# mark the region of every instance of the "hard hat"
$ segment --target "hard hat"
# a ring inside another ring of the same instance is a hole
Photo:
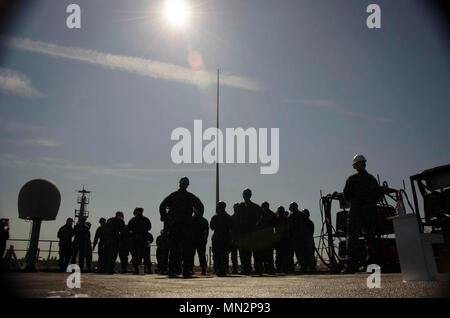
[[[252,193],[251,189],[247,188],[245,190],[244,188],[243,195],[250,196],[252,195]]]
[[[297,209],[298,208],[298,204],[296,202],[292,202],[291,204],[290,202],[289,210],[292,208]]]
[[[353,158],[353,160],[352,164],[355,164],[359,162],[365,162],[367,161],[364,156],[360,154],[356,154]]]
[[[180,184],[189,185],[189,179],[185,176],[181,178],[179,182]]]
[[[277,209],[277,212],[284,213],[285,212],[285,208],[283,206],[279,206]]]
[[[74,220],[70,217],[68,218],[67,218],[66,222],[71,221],[69,222],[74,222]]]
[[[308,209],[304,209],[303,212],[303,213],[309,217],[310,215],[310,213]]]
[[[219,209],[225,209],[226,207],[226,203],[223,201],[219,201],[218,203],[217,201],[216,207]]]
[[[270,206],[270,204],[266,201],[264,201],[261,205],[261,207],[266,208],[268,209]]]
[[[99,223],[106,222],[106,219],[102,217],[102,218],[99,219]]]

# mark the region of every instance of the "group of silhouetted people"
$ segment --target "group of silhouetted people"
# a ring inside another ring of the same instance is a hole
[[[238,253],[241,261],[241,270],[239,274],[245,275],[258,274],[293,273],[295,268],[294,254],[298,262],[302,273],[313,273],[316,269],[314,236],[314,224],[309,218],[309,210],[300,211],[296,202],[291,203],[289,209],[291,213],[286,212],[284,207],[280,206],[276,213],[271,210],[268,202],[264,202],[259,206],[250,200],[252,193],[250,189],[245,189],[243,193],[244,202],[233,204],[233,214],[229,215],[225,210],[226,206],[225,202],[218,202],[216,209],[216,213],[211,220],[210,226],[214,233],[212,240],[212,247],[215,273],[219,276],[225,276],[228,272],[229,264],[228,259],[231,252],[232,273],[238,273]],[[274,249],[277,253],[274,265]],[[252,255],[255,263],[252,269]]]
[[[232,216],[226,212],[226,203],[221,201],[216,204],[216,212],[209,222],[203,217],[204,207],[200,199],[188,191],[189,180],[186,176],[179,180],[179,189],[165,198],[159,206],[160,217],[165,226],[156,240],[157,271],[170,277],[181,275],[188,277],[193,275],[195,252],[198,255],[203,276],[207,272],[206,251],[209,229],[213,230],[212,247],[215,273],[220,277],[229,274],[229,254],[232,262],[231,273],[238,273],[238,252],[240,257],[241,269],[239,273],[244,275],[259,274],[292,273],[295,268],[294,255],[302,273],[316,272],[314,233],[314,226],[307,209],[300,210],[296,201],[289,204],[289,213],[282,205],[273,213],[267,201],[259,205],[251,201],[252,192],[249,188],[243,191],[243,202],[234,204]],[[139,267],[144,263],[145,273],[151,273],[150,248],[153,238],[150,233],[151,221],[143,215],[143,208],[136,208],[132,219],[125,225],[123,212],[118,211],[114,217],[107,220],[100,218],[100,226],[96,232],[93,246],[90,239],[90,224],[82,218],[72,229],[73,221],[70,217],[64,226],[59,229],[58,236],[60,243],[60,269],[65,270],[70,262],[74,263],[77,259],[82,270],[86,261],[87,272],[91,270],[92,252],[98,244],[99,273],[113,273],[117,257],[119,256],[124,274],[128,271],[128,256],[131,251],[134,274],[139,273]],[[356,155],[353,159],[353,166],[358,172],[348,178],[343,194],[351,203],[348,221],[347,251],[346,266],[342,273],[352,273],[356,272],[355,245],[361,231],[364,234],[368,263],[377,259],[377,250],[373,242],[375,233],[374,226],[376,222],[376,203],[384,193],[375,178],[366,171],[366,159],[361,155]],[[275,264],[272,256],[276,250]]]
[[[229,254],[231,253],[232,273],[238,273],[238,251],[241,263],[241,274],[245,275],[281,272],[293,272],[295,267],[294,254],[303,272],[315,272],[314,224],[309,218],[309,210],[299,210],[297,203],[293,202],[289,207],[290,215],[281,205],[276,213],[270,210],[269,203],[265,202],[259,206],[250,200],[252,193],[250,189],[245,189],[243,193],[244,202],[234,204],[232,216],[227,213],[225,202],[221,201],[216,204],[216,212],[209,222],[203,217],[204,207],[200,199],[188,191],[189,180],[186,176],[179,181],[179,189],[166,197],[160,205],[160,217],[165,226],[156,240],[157,272],[172,277],[182,275],[187,278],[193,275],[194,259],[196,252],[201,266],[202,276],[206,274],[207,265],[206,256],[206,247],[210,228],[214,233],[211,239],[215,273],[220,277],[229,274]],[[150,220],[143,215],[143,208],[135,208],[133,217],[126,226],[123,212],[118,211],[114,217],[107,220],[103,218],[99,220],[100,225],[96,231],[93,244],[91,242],[90,230],[91,224],[82,218],[73,228],[73,221],[70,217],[65,224],[58,232],[61,270],[65,271],[68,265],[77,261],[82,271],[92,271],[92,252],[98,246],[98,272],[112,274],[115,270],[116,258],[120,259],[122,273],[128,273],[128,257],[131,252],[134,273],[138,274],[143,261],[144,273],[151,273],[150,246],[153,240]],[[272,259],[276,249],[276,262]],[[252,256],[254,261],[254,269],[252,265]]]
[[[150,244],[153,243],[153,237],[149,231],[151,230],[151,223],[149,219],[143,215],[143,208],[138,207],[134,211],[134,216],[126,225],[124,219],[124,214],[120,211],[116,212],[115,216],[109,219],[101,218],[99,222],[100,224],[96,231],[93,244],[91,242],[90,230],[91,224],[83,218],[73,227],[73,218],[68,218],[65,225],[60,228],[58,232],[59,244],[59,252],[60,256],[59,263],[61,270],[64,272],[69,264],[78,264],[81,270],[88,272],[92,271],[92,252],[98,245],[98,267],[97,272],[111,274],[115,273],[115,265],[118,256],[120,258],[122,273],[128,273],[128,257],[131,252],[132,262],[135,274],[139,274],[139,266],[143,264],[145,273],[151,273]]]
[[[189,185],[189,178],[183,177],[180,181],[178,190],[170,194],[160,205],[160,213],[161,219],[164,223],[164,228],[156,241],[157,247],[158,271],[171,277],[181,274],[186,278],[193,274],[194,257],[197,252],[202,270],[202,275],[206,273],[206,259],[205,254],[209,228],[214,232],[212,239],[212,246],[214,270],[218,276],[226,276],[229,272],[229,256],[231,252],[232,268],[232,273],[238,273],[238,251],[242,267],[240,274],[244,275],[283,272],[288,273],[294,271],[295,266],[294,259],[295,255],[303,273],[314,272],[316,268],[314,238],[314,224],[309,218],[309,210],[299,210],[297,203],[293,202],[289,208],[290,214],[285,211],[283,207],[279,207],[276,214],[270,210],[269,203],[265,202],[260,206],[251,201],[252,191],[246,188],[243,193],[244,202],[234,204],[232,216],[226,212],[226,203],[221,201],[216,204],[216,213],[211,219],[208,228],[208,221],[203,217],[204,207],[199,198],[186,190]],[[276,268],[273,259],[274,249],[276,253]],[[254,262],[254,269],[252,265],[252,255]]]

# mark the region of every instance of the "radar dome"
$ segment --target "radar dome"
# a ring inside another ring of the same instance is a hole
[[[61,198],[61,194],[59,188],[53,181],[46,179],[35,179],[26,183],[20,190],[18,200],[18,204],[19,218],[31,220],[32,219],[38,219],[47,221],[50,220],[55,220],[60,206]]]

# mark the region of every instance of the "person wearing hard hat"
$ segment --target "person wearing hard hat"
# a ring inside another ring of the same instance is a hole
[[[251,258],[253,253],[254,263],[257,264],[261,261],[258,258],[258,253],[255,253],[255,233],[257,224],[263,213],[262,208],[251,200],[252,191],[248,188],[243,191],[243,197],[244,201],[239,204],[236,217],[238,234],[239,238],[238,245],[242,268],[241,275],[250,275],[252,272]]]
[[[204,208],[203,204],[199,198],[193,194],[187,191],[189,184],[189,179],[186,177],[182,177],[179,182],[179,189],[168,196],[161,203],[159,208],[161,219],[168,228],[169,244],[169,268],[168,277],[176,277],[179,250],[181,246],[181,255],[183,271],[183,276],[188,277],[192,276],[193,263],[194,259],[193,246],[193,216],[194,212],[198,217],[202,217],[204,212]]]
[[[216,206],[216,214],[212,218],[210,223],[210,227],[214,232],[212,239],[212,246],[213,258],[216,270],[216,275],[222,277],[227,275],[228,267],[228,255],[231,249],[231,234],[233,223],[231,216],[225,211],[226,203],[222,201],[219,201]]]
[[[352,165],[357,172],[347,179],[344,190],[344,198],[351,202],[351,206],[348,218],[347,245],[347,259],[346,266],[341,273],[347,274],[356,272],[358,266],[356,258],[356,246],[361,232],[364,235],[366,252],[366,265],[377,261],[377,252],[375,239],[377,219],[377,203],[382,193],[381,188],[378,184],[377,180],[370,174],[366,170],[366,158],[360,154],[356,154],[353,159]]]

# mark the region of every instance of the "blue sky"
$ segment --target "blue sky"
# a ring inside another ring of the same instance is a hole
[[[381,7],[382,29],[368,29],[366,7],[375,1],[298,1],[190,0],[192,15],[187,29],[169,27],[160,13],[165,1],[76,0],[81,8],[82,27],[79,31],[66,28],[66,6],[75,1],[43,0],[28,6],[9,28],[1,32],[0,59],[0,216],[11,218],[11,238],[26,238],[29,230],[28,223],[17,218],[17,196],[22,185],[32,178],[48,177],[58,184],[62,193],[62,202],[57,221],[43,223],[41,238],[54,239],[58,228],[76,207],[76,190],[84,185],[94,193],[89,207],[95,228],[100,217],[111,217],[116,210],[123,210],[128,221],[135,206],[142,206],[152,222],[155,237],[161,228],[157,209],[163,198],[176,188],[180,176],[187,175],[191,180],[190,190],[204,202],[208,220],[214,214],[215,174],[213,165],[173,164],[170,157],[172,130],[178,127],[193,129],[194,119],[202,119],[204,128],[215,126],[215,69],[222,69],[220,118],[222,127],[280,128],[280,169],[276,175],[259,175],[259,164],[226,164],[221,166],[221,199],[227,202],[229,213],[234,202],[241,200],[242,188],[251,187],[255,202],[269,201],[273,209],[293,201],[310,210],[318,231],[320,218],[318,206],[319,192],[341,191],[348,175],[352,174],[351,159],[356,152],[368,157],[368,171],[397,188],[414,173],[450,162],[449,53],[448,39],[440,28],[438,16],[421,1],[376,1]],[[194,72],[202,81],[192,80]]]

